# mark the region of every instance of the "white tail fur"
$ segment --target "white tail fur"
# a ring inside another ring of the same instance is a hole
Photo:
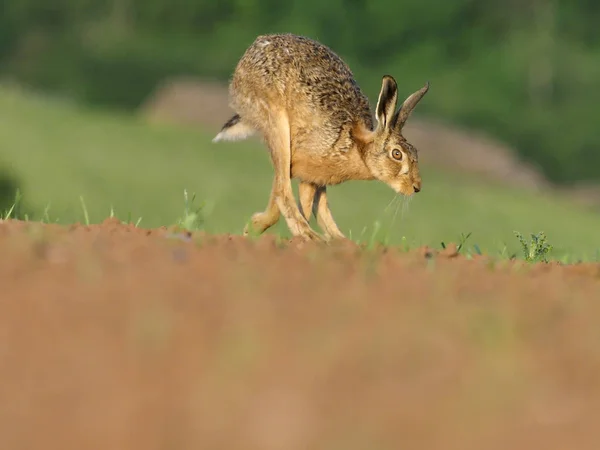
[[[255,134],[256,130],[245,123],[237,113],[226,123],[218,134],[213,138],[212,142],[229,141],[238,141],[246,139]]]

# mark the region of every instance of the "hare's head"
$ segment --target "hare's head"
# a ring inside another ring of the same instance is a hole
[[[421,190],[421,179],[418,164],[418,156],[416,148],[407,141],[402,134],[403,127],[412,111],[429,89],[429,83],[419,90],[410,95],[404,102],[400,108],[396,111],[398,93],[396,83],[393,77],[387,75],[382,78],[382,86],[376,108],[376,117],[378,124],[375,130],[356,129],[355,137],[364,144],[363,154],[365,163],[374,177],[387,184],[397,192],[406,195],[410,195]]]

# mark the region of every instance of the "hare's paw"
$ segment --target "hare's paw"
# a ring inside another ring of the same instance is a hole
[[[271,227],[278,221],[279,217],[278,210],[270,211],[258,212],[252,215],[250,221],[244,228],[243,235],[247,236],[252,233],[253,234],[260,234],[267,230],[267,229]]]
[[[301,226],[297,234],[303,239],[307,241],[318,242],[326,242],[325,238],[315,231],[307,224]]]
[[[326,239],[319,234],[313,230],[311,230],[301,235],[303,236],[302,237],[308,241],[317,242],[326,242]]]
[[[327,241],[336,240],[341,240],[346,239],[346,237],[341,231],[337,230],[328,230],[324,233]]]

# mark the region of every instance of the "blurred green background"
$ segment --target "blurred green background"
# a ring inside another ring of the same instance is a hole
[[[302,33],[323,41],[348,60],[367,91],[373,93],[383,72],[394,73],[403,86],[417,87],[430,79],[434,91],[419,110],[485,130],[515,147],[523,157],[537,162],[553,181],[600,179],[600,134],[597,127],[597,106],[600,101],[600,3],[590,0],[557,1],[553,0],[506,1],[484,0],[288,0],[4,0],[0,17],[0,54],[3,74],[10,74],[37,86],[62,92],[87,103],[133,108],[147,96],[159,80],[170,74],[189,73],[226,80],[243,50],[258,33],[281,31]]]
[[[266,152],[256,142],[211,145],[212,128],[150,125],[139,119],[135,113],[162,80],[181,75],[226,82],[242,52],[259,33],[295,32],[323,41],[348,61],[365,92],[375,101],[383,73],[394,74],[405,96],[430,80],[432,89],[414,113],[485,133],[510,147],[519,159],[539,168],[548,180],[558,185],[600,181],[600,139],[596,112],[600,97],[600,3],[589,0],[556,1],[428,0],[217,0],[1,0],[0,11],[0,208],[9,204],[17,186],[24,192],[27,208],[38,217],[48,205],[59,221],[81,220],[80,196],[84,197],[93,221],[102,220],[113,205],[119,215],[143,216],[142,226],[169,224],[182,212],[182,189],[187,188],[212,205],[205,226],[214,231],[240,232],[249,215],[265,207],[270,184],[271,170]],[[439,168],[425,167],[424,190],[403,214],[395,215],[396,205],[385,209],[393,197],[387,186],[358,182],[332,189],[332,210],[346,233],[360,234],[380,220],[393,243],[407,236],[411,242],[437,245],[440,240],[455,240],[460,233],[473,231],[473,239],[490,248],[514,241],[513,228],[526,234],[544,229],[557,248],[591,256],[600,246],[598,212],[562,198],[489,183]],[[286,234],[285,225],[275,229]]]

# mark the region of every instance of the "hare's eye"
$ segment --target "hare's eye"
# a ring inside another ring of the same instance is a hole
[[[398,161],[402,160],[403,155],[401,151],[398,149],[393,149],[391,153],[393,159],[397,160]]]

